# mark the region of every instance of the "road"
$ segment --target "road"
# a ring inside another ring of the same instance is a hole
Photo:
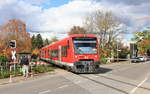
[[[9,84],[0,86],[0,94],[150,94],[150,62],[140,63],[130,63],[126,62],[128,63],[119,63],[115,64],[101,65],[101,68],[99,73],[95,74],[76,74],[60,69],[57,71],[56,75],[51,76],[49,75],[43,76],[40,78],[33,80],[16,83]]]

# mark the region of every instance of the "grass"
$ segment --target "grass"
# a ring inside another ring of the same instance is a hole
[[[37,66],[33,67],[33,72],[38,73],[42,73],[52,71],[54,71],[54,68],[53,67],[45,66]]]
[[[0,73],[0,79],[7,78],[9,77],[10,72],[6,70]]]
[[[47,72],[54,71],[55,68],[54,67],[46,66],[34,66],[32,70],[34,73],[43,73]],[[8,78],[10,75],[10,71],[8,70],[4,70],[0,72],[0,79]],[[11,74],[17,76],[23,73],[21,72],[20,68],[17,68],[15,72],[13,71],[12,70]]]

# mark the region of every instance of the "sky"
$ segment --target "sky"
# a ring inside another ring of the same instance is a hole
[[[143,29],[143,27],[148,26],[150,25],[150,11],[149,13],[150,7],[150,1],[148,0],[0,0],[0,26],[1,26],[6,23],[10,19],[17,19],[21,20],[26,23],[28,32],[30,32],[31,35],[39,33],[45,38],[51,39],[53,37],[63,38],[67,36],[67,33],[74,25],[79,26],[83,26],[83,23],[87,15],[96,10],[108,11],[112,11],[114,14],[118,16],[121,21],[127,28],[127,32],[135,32],[133,31],[139,30],[139,31]],[[130,39],[129,34],[124,41],[128,42]]]

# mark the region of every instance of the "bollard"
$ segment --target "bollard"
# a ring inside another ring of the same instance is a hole
[[[16,66],[15,61],[14,63],[14,72],[15,74]]]
[[[16,66],[15,61],[13,66],[14,68],[14,75],[17,76],[15,75],[16,71]]]
[[[9,83],[12,83],[12,66],[10,64],[10,76]]]
[[[31,65],[31,78],[33,78],[33,65]]]

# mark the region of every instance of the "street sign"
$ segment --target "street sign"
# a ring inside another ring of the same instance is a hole
[[[14,50],[11,51],[12,55],[12,59],[15,60],[16,60],[16,56],[14,55],[16,55],[16,51]]]
[[[15,49],[16,47],[16,40],[11,40],[9,44],[10,48]]]

